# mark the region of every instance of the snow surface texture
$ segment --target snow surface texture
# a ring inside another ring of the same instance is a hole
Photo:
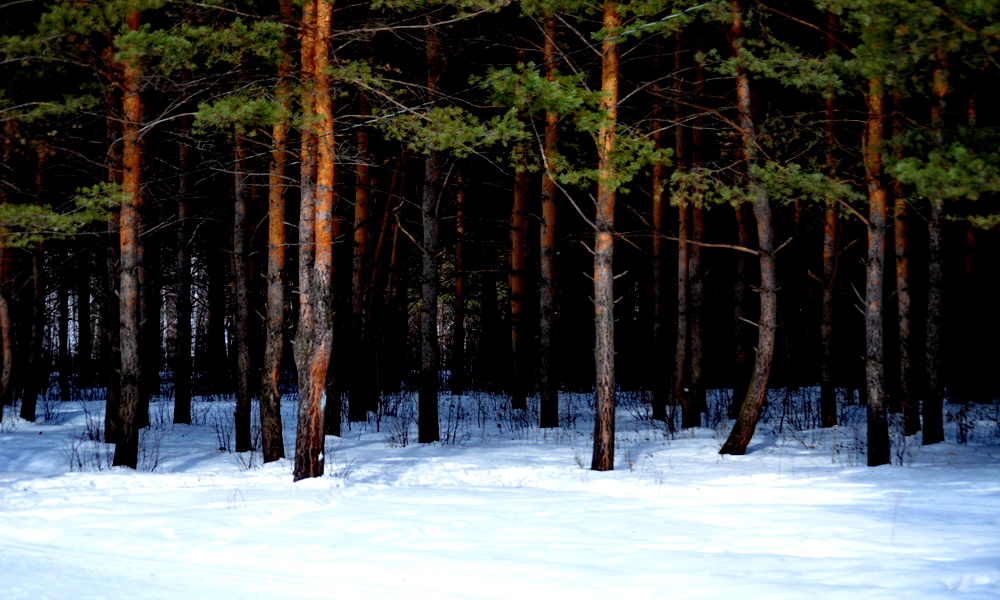
[[[92,440],[103,420],[101,401],[43,402],[38,423],[22,422],[8,406],[0,427],[0,597],[7,599],[254,599],[258,598],[555,599],[725,598],[729,599],[1000,598],[1000,433],[997,407],[950,408],[947,443],[922,448],[918,438],[895,440],[894,465],[865,468],[863,413],[856,404],[841,407],[846,425],[826,431],[816,427],[815,390],[775,391],[747,456],[726,458],[717,453],[730,424],[719,416],[724,392],[713,393],[709,427],[673,434],[648,417],[647,407],[636,394],[620,394],[615,472],[590,472],[591,397],[562,396],[563,428],[538,430],[534,403],[526,414],[511,412],[502,396],[442,397],[442,444],[415,445],[415,400],[409,396],[391,397],[380,415],[327,439],[326,477],[292,483],[290,459],[262,466],[258,453],[232,453],[232,399],[199,399],[192,426],[171,425],[172,402],[154,399],[138,472],[109,467],[113,448]],[[294,397],[284,398],[287,453],[294,449]]]

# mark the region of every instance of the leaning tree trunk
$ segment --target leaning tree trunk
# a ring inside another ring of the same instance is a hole
[[[556,372],[555,347],[556,302],[555,291],[556,226],[557,214],[555,199],[555,183],[552,172],[556,149],[558,114],[551,110],[546,111],[544,141],[542,153],[545,168],[542,173],[541,194],[539,319],[539,370],[540,427],[559,427],[558,376]],[[547,80],[555,81],[556,37],[555,18],[550,15],[545,17],[544,26],[545,41],[543,46]]]
[[[866,375],[868,437],[868,466],[875,466],[890,463],[890,449],[887,410],[885,399],[883,333],[883,290],[886,214],[886,193],[881,181],[882,172],[883,118],[883,100],[882,81],[876,77],[869,81],[868,103],[869,111],[863,152],[869,201],[868,234],[868,260],[866,270],[865,305],[866,343],[865,371]]]
[[[597,135],[598,165],[598,182],[595,227],[594,262],[595,346],[596,381],[595,386],[595,422],[592,470],[605,471],[614,469],[615,403],[613,251],[615,195],[613,157],[616,135],[618,92],[619,58],[617,43],[606,38],[602,43],[602,93],[600,107],[604,115]],[[616,0],[605,0],[603,7],[603,30],[608,37],[621,26]]]
[[[123,91],[123,185],[124,199],[121,205],[119,237],[121,261],[120,320],[121,375],[120,430],[117,440],[113,461],[114,466],[125,466],[135,469],[138,465],[139,434],[137,419],[141,395],[139,288],[139,245],[141,192],[140,185],[141,149],[139,143],[139,124],[141,117],[140,83],[141,72],[135,58],[124,62]],[[127,22],[130,32],[139,29],[140,13],[135,11],[128,15]]]
[[[754,168],[757,158],[757,144],[751,112],[751,97],[748,75],[742,67],[738,67],[736,77],[739,120],[744,155],[746,160],[752,206],[757,226],[758,248],[760,267],[760,318],[758,324],[758,339],[752,376],[738,416],[727,440],[720,450],[721,454],[744,454],[752,437],[766,397],[775,344],[777,321],[777,289],[774,235],[769,198],[763,184],[754,174]],[[742,58],[742,20],[739,0],[732,0],[730,4],[733,17],[730,29],[731,41],[737,59]]]

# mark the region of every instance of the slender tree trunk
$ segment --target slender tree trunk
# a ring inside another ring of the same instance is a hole
[[[619,55],[616,41],[605,39],[602,43],[602,95],[600,107],[605,116],[598,129],[598,183],[595,228],[594,263],[595,345],[596,382],[595,387],[595,422],[592,470],[605,471],[614,469],[615,401],[613,251],[615,195],[614,179],[616,175],[612,161],[615,143],[615,131],[617,120]],[[603,31],[610,37],[621,25],[616,0],[605,0],[603,7]]]
[[[460,173],[457,179],[457,185],[455,201],[456,211],[455,274],[453,316],[453,336],[451,348],[450,381],[452,395],[459,395],[465,392],[466,385],[465,346],[466,288],[465,233],[465,192],[462,178]]]
[[[248,176],[246,169],[246,153],[244,135],[241,131],[235,134],[234,153],[234,208],[232,269],[235,283],[234,314],[233,326],[234,330],[236,361],[235,381],[236,385],[235,420],[235,452],[243,452],[252,451],[251,416],[252,394],[250,386],[250,341],[249,276],[247,260],[248,245],[247,238],[247,220],[248,206],[246,184]]]
[[[676,197],[678,212],[677,302],[677,314],[674,359],[674,371],[672,379],[672,403],[680,405],[682,419],[681,428],[701,427],[701,414],[700,407],[690,402],[685,391],[688,368],[690,324],[689,317],[690,301],[689,297],[690,229],[690,208],[686,194],[681,194]],[[675,154],[678,172],[687,171],[687,154],[685,128],[680,126],[683,114],[679,100],[682,92],[682,42],[680,31],[675,33],[674,90]]]
[[[689,269],[688,273],[690,290],[689,317],[689,353],[690,359],[688,400],[701,411],[706,413],[707,407],[703,370],[705,352],[703,320],[703,309],[705,296],[702,261],[702,248],[701,243],[705,241],[705,211],[698,200],[693,206],[691,235],[694,242],[689,251]],[[704,120],[700,116],[695,119],[691,134],[692,156],[692,167],[696,170],[702,169],[704,145],[702,129]],[[695,82],[696,104],[701,105],[704,94],[704,67],[699,64],[695,70]]]
[[[334,126],[328,73],[331,6],[326,0],[311,0],[303,9],[303,53],[302,62],[305,78],[303,104],[306,108],[306,116],[314,121],[303,135],[302,194],[300,205],[299,323],[295,351],[299,375],[299,408],[293,480],[322,476],[324,468],[324,422],[326,384],[332,353],[334,306],[332,298],[334,205]],[[315,164],[315,186],[308,180]],[[310,147],[315,144],[315,155]]]
[[[822,262],[823,268],[820,333],[820,401],[821,423],[823,427],[835,427],[838,421],[836,393],[833,368],[834,362],[834,294],[838,255],[837,250],[838,220],[836,203],[835,199],[827,199],[824,216],[823,229]],[[828,175],[833,177],[836,163],[834,152],[836,145],[834,130],[835,107],[834,99],[831,94],[826,100],[825,107],[827,145],[826,152],[826,166]]]
[[[190,244],[191,237],[189,220],[188,187],[188,175],[190,167],[190,147],[187,141],[190,135],[191,118],[182,118],[180,131],[181,139],[178,149],[178,160],[179,166],[177,220],[178,218],[177,245],[177,255],[178,287],[176,305],[176,347],[174,357],[174,387],[175,401],[173,423],[191,424],[191,413],[192,391],[191,385],[192,365],[191,345],[192,339],[192,301],[191,290],[192,286]]]
[[[357,178],[355,191],[352,270],[352,318],[351,331],[353,352],[351,358],[354,365],[348,413],[349,422],[359,422],[366,420],[368,412],[377,410],[377,381],[373,370],[365,311],[367,293],[368,230],[370,193],[372,183],[368,159],[368,128],[360,127],[356,139],[359,161],[355,169]],[[367,99],[363,92],[359,98],[360,108],[359,112],[364,119],[369,113]]]
[[[12,403],[10,383],[13,363],[13,334],[11,322],[10,308],[7,298],[11,288],[10,284],[13,273],[13,257],[10,249],[0,243],[0,422],[3,418],[3,407]],[[17,123],[14,119],[4,122],[2,141],[2,165],[6,168],[11,166],[14,141],[14,133]],[[0,206],[7,203],[7,187],[0,184]],[[6,233],[5,228],[0,224],[0,236]]]
[[[266,299],[266,329],[261,389],[259,398],[260,408],[262,452],[265,464],[285,457],[282,427],[279,382],[283,354],[284,304],[285,300],[283,274],[285,263],[286,228],[285,223],[285,179],[289,122],[287,117],[283,117],[273,124],[271,142],[272,146],[269,177],[268,214],[268,245]],[[278,99],[287,113],[291,103],[290,79],[292,67],[292,60],[288,50],[288,37],[282,39],[278,68]],[[279,5],[283,22],[292,23],[292,0],[282,0]]]
[[[866,271],[865,301],[866,351],[865,364],[866,378],[868,430],[868,466],[875,466],[890,463],[890,450],[887,409],[885,400],[883,334],[883,289],[886,215],[887,211],[885,190],[882,184],[883,106],[883,85],[880,79],[874,78],[869,81],[868,103],[869,107],[865,144],[863,149],[869,200],[868,235],[868,261]]]
[[[735,344],[733,386],[733,395],[729,410],[729,418],[738,418],[742,405],[742,400],[746,397],[752,370],[748,346],[749,328],[748,320],[749,316],[748,304],[750,300],[750,257],[745,253],[739,252],[736,258],[736,280],[734,292],[734,300],[733,327]],[[734,209],[736,218],[739,246],[749,248],[752,244],[752,233],[744,205],[736,205]]]
[[[421,380],[418,398],[418,443],[428,443],[438,441],[440,437],[438,413],[438,384],[439,356],[437,332],[438,247],[439,206],[441,191],[440,158],[434,151],[426,156],[421,210],[423,223],[422,271],[420,328],[421,336]],[[440,44],[433,17],[429,17],[426,41],[426,55],[428,74],[428,97],[431,101],[438,96],[438,83],[444,67]]]
[[[664,366],[670,363],[667,336],[666,296],[664,279],[665,257],[665,221],[664,188],[667,182],[664,173],[664,164],[657,162],[652,165],[651,172],[652,266],[652,373],[652,418],[661,421],[668,421],[667,407],[671,397],[669,372]],[[659,82],[659,76],[662,71],[659,46],[654,58],[653,68],[656,75],[653,86],[653,110],[652,139],[655,149],[659,150],[664,147],[662,130],[664,126],[663,119],[662,86]],[[672,429],[675,425],[671,421],[668,426]]]
[[[942,375],[942,338],[944,334],[943,306],[944,290],[944,262],[943,245],[944,199],[940,193],[930,195],[930,217],[928,223],[929,254],[928,259],[928,288],[926,334],[926,394],[923,406],[923,444],[927,445],[944,441],[943,412],[944,390]],[[946,58],[942,50],[937,55],[938,65],[934,72],[932,86],[936,102],[932,105],[931,126],[935,136],[935,145],[943,145],[943,124],[945,101],[948,90]]]
[[[542,173],[541,194],[540,257],[539,323],[539,340],[540,370],[539,374],[540,426],[546,428],[559,427],[559,404],[558,393],[559,379],[556,371],[555,348],[556,310],[556,239],[557,209],[555,201],[555,183],[552,172],[556,151],[558,114],[553,111],[547,111],[545,117],[545,128],[543,150],[544,169]],[[554,81],[556,71],[555,16],[545,16],[544,27],[545,39],[543,49],[547,81]]]
[[[751,94],[748,76],[742,67],[738,67],[736,75],[737,99],[742,142],[747,168],[753,212],[757,226],[758,247],[760,267],[760,314],[755,362],[749,386],[739,414],[726,442],[720,450],[721,454],[744,454],[754,432],[766,397],[775,344],[777,321],[777,285],[774,236],[769,198],[763,185],[754,174],[753,168],[757,159],[757,143],[751,109]],[[742,18],[739,0],[731,0],[730,5],[733,18],[730,29],[731,41],[734,53],[738,59],[742,57]]]
[[[133,59],[124,62],[123,93],[123,183],[124,199],[121,206],[120,223],[121,282],[120,301],[120,341],[122,365],[121,376],[120,430],[112,464],[136,469],[138,464],[139,433],[136,420],[141,399],[140,378],[141,378],[139,312],[139,245],[141,192],[140,185],[141,150],[139,143],[139,126],[142,108],[139,94],[141,75],[140,67]],[[127,16],[128,30],[133,31],[139,30],[140,12],[134,11]]]
[[[47,393],[49,374],[47,365],[43,364],[42,347],[45,328],[45,302],[44,259],[45,245],[41,241],[31,248],[32,289],[30,309],[31,315],[30,335],[28,347],[27,378],[20,413],[21,418],[30,421],[35,421],[38,396],[43,393]],[[42,204],[45,192],[44,174],[51,151],[46,143],[37,143],[36,148],[37,157],[36,174],[36,204]]]
[[[895,261],[895,288],[898,310],[897,320],[898,328],[899,362],[899,404],[902,410],[904,422],[904,433],[907,437],[921,431],[919,398],[916,393],[915,383],[917,374],[914,362],[915,357],[912,330],[912,302],[909,283],[910,279],[906,191],[901,181],[893,180],[894,199],[893,210],[893,237]],[[894,135],[899,135],[902,129],[899,116],[894,116],[893,121]],[[897,152],[897,159],[903,159],[902,147]],[[897,112],[902,99],[897,95],[896,102]]]
[[[508,387],[511,398],[512,408],[523,410],[527,408],[527,382],[526,372],[528,334],[526,330],[528,321],[527,312],[528,289],[526,276],[527,269],[528,189],[530,177],[524,165],[516,165],[515,170],[515,177],[510,224],[510,268],[509,275],[510,297],[512,370]]]

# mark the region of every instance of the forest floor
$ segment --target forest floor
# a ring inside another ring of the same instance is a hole
[[[0,596],[6,599],[250,599],[303,598],[377,599],[692,598],[797,599],[1000,598],[1000,406],[948,407],[947,442],[925,448],[918,437],[894,437],[893,465],[865,467],[863,412],[857,405],[842,405],[842,426],[818,429],[815,390],[775,390],[747,455],[719,456],[730,422],[719,416],[725,391],[712,392],[707,427],[674,433],[652,419],[638,394],[619,395],[615,471],[591,472],[592,397],[562,394],[562,428],[539,430],[534,402],[527,412],[511,411],[503,397],[486,394],[441,398],[442,443],[416,445],[415,398],[405,394],[388,398],[383,413],[327,439],[326,476],[292,483],[290,458],[262,466],[259,453],[232,453],[232,398],[198,398],[192,425],[172,425],[170,397],[154,399],[138,472],[109,467],[114,448],[96,441],[104,411],[99,399],[41,403],[37,423],[23,421],[7,406],[0,427]],[[294,450],[294,397],[283,399],[286,453]]]

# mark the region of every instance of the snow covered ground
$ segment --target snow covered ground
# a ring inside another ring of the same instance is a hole
[[[109,467],[112,448],[89,439],[101,423],[101,402],[43,403],[37,424],[19,420],[8,406],[0,427],[0,599],[268,598],[547,599],[715,598],[740,599],[1000,598],[1000,431],[997,405],[959,414],[952,406],[947,443],[922,448],[918,439],[896,440],[893,466],[864,467],[864,429],[855,425],[818,430],[812,391],[775,393],[747,456],[723,457],[716,452],[727,434],[727,421],[709,417],[709,427],[672,434],[647,417],[647,410],[635,393],[620,396],[615,472],[589,471],[591,443],[590,397],[563,395],[564,428],[545,431],[533,426],[534,416],[510,412],[503,398],[487,395],[441,398],[443,444],[415,445],[414,398],[391,398],[385,414],[327,441],[327,477],[292,483],[290,459],[262,466],[258,454],[232,454],[231,401],[203,399],[196,403],[194,426],[171,425],[172,403],[154,401],[139,473]],[[286,448],[293,450],[294,398],[285,398]],[[847,423],[862,421],[858,406],[844,406]]]

